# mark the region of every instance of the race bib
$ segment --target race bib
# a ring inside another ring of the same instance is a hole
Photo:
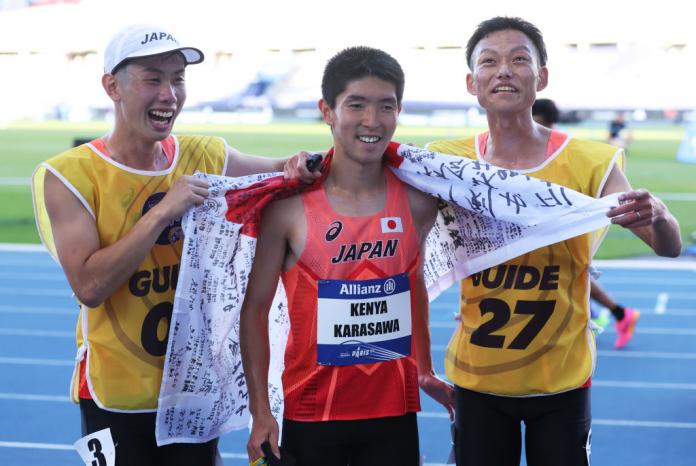
[[[410,355],[411,349],[411,301],[408,275],[404,273],[392,277],[357,281],[349,280],[319,280],[318,286],[317,351],[318,365],[354,365],[392,360]]]
[[[115,466],[116,457],[115,446],[111,434],[110,428],[91,433],[75,442],[74,445],[86,466]]]

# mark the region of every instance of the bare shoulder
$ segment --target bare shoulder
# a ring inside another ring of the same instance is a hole
[[[630,183],[626,177],[624,173],[618,166],[614,165],[611,170],[601,194],[601,196],[605,196],[614,193],[619,192],[623,192],[628,191],[632,189]]]
[[[296,228],[300,219],[304,219],[304,209],[301,197],[300,195],[294,195],[287,198],[273,201],[268,204],[262,212],[261,233],[266,239],[270,238],[275,241],[287,240]]]
[[[412,186],[406,185],[409,200],[412,209],[416,208],[414,209],[429,211],[427,210],[435,211],[437,208],[438,200],[433,196],[429,194],[419,190]]]
[[[286,270],[292,266],[300,256],[304,247],[307,227],[301,195],[295,195],[288,198],[271,202],[263,211],[258,247],[271,262],[277,253],[283,256],[283,266]]]
[[[407,186],[408,198],[412,216],[414,223],[418,228],[422,230],[423,234],[427,234],[435,219],[437,214],[438,204],[438,199],[411,186]]]
[[[290,220],[303,212],[303,204],[300,194],[294,195],[284,199],[275,200],[269,203],[264,209],[263,215],[265,220],[267,217],[281,220],[286,219]]]

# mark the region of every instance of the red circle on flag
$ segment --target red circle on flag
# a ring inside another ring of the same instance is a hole
[[[393,220],[388,220],[387,225],[390,230],[394,230],[395,229],[397,225],[395,221]]]

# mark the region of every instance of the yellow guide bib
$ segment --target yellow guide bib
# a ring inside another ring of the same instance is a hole
[[[174,221],[161,233],[154,246],[128,281],[100,306],[92,309],[82,305],[77,329],[78,363],[87,355],[86,377],[91,396],[100,407],[116,411],[151,411],[156,409],[182,247],[180,221]],[[74,194],[94,218],[102,247],[107,247],[122,238],[146,212],[160,201],[177,178],[199,171],[214,174],[224,174],[226,158],[226,143],[221,138],[190,136],[174,137],[175,151],[171,167],[161,171],[145,171],[132,169],[113,160],[91,144],[75,147],[41,164],[34,173],[32,181],[36,220],[42,240],[57,261],[50,221],[44,203],[44,178],[47,170],[60,179]],[[71,389],[73,399],[77,401],[77,369]]]
[[[582,386],[593,374],[595,359],[595,342],[589,327],[589,265],[599,231],[579,236],[541,248],[466,278],[460,284],[460,310],[462,322],[449,342],[445,363],[446,374],[457,386],[474,391],[511,396],[558,393]],[[519,172],[568,187],[593,197],[599,197],[612,166],[623,163],[623,151],[603,143],[567,138],[539,167]],[[430,150],[482,160],[477,139],[470,138],[461,140],[439,141],[427,145]]]

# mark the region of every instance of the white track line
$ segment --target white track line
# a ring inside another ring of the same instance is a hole
[[[670,308],[669,311],[669,316],[672,317],[676,316],[695,317],[696,315],[696,306],[692,307],[694,308]]]
[[[36,443],[32,442],[16,442],[0,441],[0,447],[9,448],[33,449],[44,450],[75,450],[74,445],[62,444]]]
[[[592,425],[614,426],[631,427],[665,428],[686,429],[696,429],[696,423],[680,422],[645,421],[613,419],[592,419]]]
[[[602,357],[625,358],[671,359],[676,360],[696,360],[696,353],[672,352],[657,352],[601,350],[596,353]],[[73,366],[74,362],[70,360],[47,359],[35,358],[5,357],[0,357],[0,364],[17,365],[35,365],[58,366]],[[433,345],[432,352],[444,352],[446,349],[446,345]]]
[[[625,389],[629,388],[634,389],[649,389],[672,390],[682,390],[691,391],[696,390],[696,384],[690,383],[670,383],[654,382],[632,381],[623,381],[601,380],[592,379],[592,387],[620,388]]]
[[[603,357],[630,358],[670,359],[679,360],[696,360],[696,353],[690,352],[660,352],[638,351],[634,351],[598,350],[597,355]],[[447,348],[447,345],[432,345],[432,352],[445,352]]]
[[[600,270],[604,268],[641,269],[668,270],[687,270],[696,271],[696,261],[681,259],[671,259],[657,258],[653,260],[633,259],[607,260],[594,260],[592,264]]]
[[[663,390],[692,391],[696,391],[696,384],[690,383],[670,383],[635,381],[623,381],[592,379],[592,387],[646,390]],[[10,392],[0,393],[0,400],[21,401],[37,401],[52,402],[71,403],[69,396],[40,394],[12,393]],[[447,417],[447,414],[442,412],[435,412],[423,411],[418,413],[419,417],[432,418]]]
[[[650,283],[651,287],[669,287],[671,288],[683,286],[688,287],[692,290],[694,283],[694,276],[679,273],[679,276],[685,278],[678,278],[674,277],[674,274],[662,274],[662,276],[650,276]],[[617,275],[613,276],[603,276],[599,279],[602,285],[628,285],[630,289],[635,287],[637,279],[635,275],[631,276],[622,275],[620,276]]]
[[[676,428],[679,429],[696,429],[696,423],[684,422],[654,421],[629,420],[623,419],[598,419],[596,418],[591,421],[593,425],[615,426],[634,427]],[[430,418],[436,418],[449,419],[449,415],[444,412],[419,412],[417,417]]]
[[[24,306],[0,305],[0,313],[36,314],[41,315],[64,315],[77,316],[79,309],[77,303],[73,309],[63,307],[59,308]],[[696,311],[694,311],[694,315],[696,315]]]
[[[73,295],[72,291],[66,287],[55,289],[49,289],[45,288],[41,289],[21,288],[0,288],[0,296],[46,296],[65,297],[69,297]]]
[[[696,336],[696,328],[672,328],[652,327],[648,327],[638,326],[636,332],[642,334],[662,335],[685,336]],[[604,332],[607,333],[616,333],[614,326],[608,326]]]
[[[27,442],[18,442],[0,441],[0,448],[16,448],[23,449],[46,450],[62,450],[60,451],[70,450],[75,451],[75,447],[73,445],[65,444],[56,444]],[[220,452],[220,456],[224,459],[236,459],[247,460],[247,453]],[[424,463],[424,466],[447,466],[445,463]]]
[[[75,331],[42,330],[40,329],[29,329],[7,328],[0,328],[0,335],[11,336],[23,336],[39,337],[66,338],[75,339]]]
[[[615,290],[610,294],[618,296],[637,299],[637,298],[652,299],[657,299],[660,293],[657,293],[653,291],[638,291],[626,289],[620,290]],[[682,292],[673,292],[669,294],[670,299],[691,300],[696,300],[696,292],[692,291],[686,291]]]
[[[668,315],[671,316],[677,316],[696,317],[696,305],[688,308],[676,308],[670,307]],[[453,320],[451,322],[447,321],[434,321],[429,324],[433,328],[454,328],[459,324]],[[449,311],[456,308],[456,305],[444,305],[436,306],[431,305],[431,311]],[[654,315],[653,310],[641,310],[641,315]],[[3,307],[4,306],[0,305],[0,313]]]
[[[599,356],[604,357],[627,358],[639,358],[662,359],[689,360],[696,360],[696,353],[670,352],[658,352],[636,351],[617,351],[613,350],[609,351],[605,350],[601,350],[597,352]]]
[[[0,364],[15,365],[27,365],[50,366],[65,366],[74,367],[75,363],[73,360],[44,359],[38,358],[31,358],[9,357],[0,357]]]
[[[0,400],[25,401],[36,401],[59,402],[71,402],[70,396],[50,395],[27,394],[21,393],[0,393]]]
[[[59,281],[65,284],[66,289],[68,287],[65,276],[61,270],[58,269],[54,272],[39,273],[31,272],[26,273],[16,272],[0,272],[0,279],[7,280],[14,280],[31,281],[36,280]]]
[[[220,452],[220,456],[223,458],[236,459],[240,459],[247,460],[248,458],[247,454],[237,453],[224,452]]]
[[[28,269],[32,271],[42,270],[40,271],[62,273],[62,270],[56,262],[44,260],[44,255],[32,258],[28,255],[24,255],[19,258],[9,258],[4,255],[0,254],[0,266],[3,270],[19,268]]]
[[[664,335],[687,336],[696,336],[696,328],[685,328],[681,327],[677,328],[673,327],[644,327],[642,325],[638,327],[637,332],[643,334]],[[436,321],[434,322],[430,322],[429,327],[432,329],[455,329],[460,323],[453,321],[452,322],[446,321]],[[615,328],[611,325],[605,328],[604,333],[615,333]],[[692,311],[692,315],[696,317],[696,310]]]
[[[0,251],[15,252],[40,252],[47,253],[47,250],[43,244],[24,244],[16,243],[18,244],[10,243],[0,243]]]
[[[667,306],[670,296],[671,295],[665,292],[660,292],[657,297],[656,302],[654,309],[655,314],[663,314],[666,312]]]

